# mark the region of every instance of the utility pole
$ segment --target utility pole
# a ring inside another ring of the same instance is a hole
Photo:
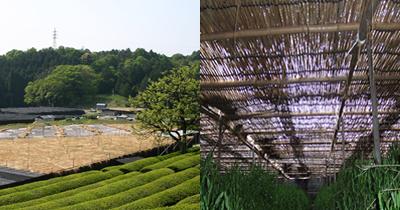
[[[54,28],[53,35],[53,48],[56,49],[57,47],[57,42],[56,44],[57,37],[57,33],[56,28]]]

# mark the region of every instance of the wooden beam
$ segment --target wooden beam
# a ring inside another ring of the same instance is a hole
[[[251,113],[244,113],[232,115],[227,115],[226,118],[230,120],[246,119],[255,118],[267,118],[282,117],[280,118],[289,117],[304,117],[325,116],[337,115],[337,112],[324,112],[304,113],[284,113],[264,112],[255,112]],[[370,115],[373,113],[369,111],[365,112],[346,112],[342,111],[341,115]],[[400,111],[381,111],[377,113],[380,114],[400,114]]]
[[[334,24],[314,25],[291,26],[277,27],[258,29],[251,29],[236,31],[212,33],[205,34],[201,34],[200,37],[201,41],[208,41],[229,39],[237,38],[235,39],[245,38],[260,37],[278,35],[288,34],[305,33],[322,33],[333,32],[356,31],[359,29],[360,25],[359,23],[338,23]],[[400,23],[374,23],[373,26],[374,30],[378,30],[391,31],[400,30]]]
[[[207,89],[217,89],[230,88],[251,86],[256,87],[261,87],[271,85],[278,85],[276,86],[292,84],[311,83],[320,82],[318,83],[326,82],[333,83],[337,83],[344,82],[348,80],[348,76],[338,76],[336,77],[313,77],[305,78],[287,79],[279,80],[281,79],[265,80],[256,80],[258,79],[250,80],[223,81],[200,81],[200,86],[202,90]],[[376,80],[379,81],[400,80],[400,76],[396,75],[376,75]],[[354,81],[361,81],[363,80],[368,81],[368,75],[354,75],[353,78]],[[353,66],[353,72],[355,67]]]
[[[230,121],[229,123],[226,121],[222,120],[224,127],[228,130],[234,135],[245,145],[251,150],[257,154],[257,155],[265,160],[275,169],[282,175],[286,178],[288,179],[292,179],[294,178],[286,174],[284,170],[277,164],[268,157],[268,154],[263,154],[263,152],[259,151],[254,145],[248,142],[244,135],[236,130],[234,125]],[[219,115],[215,113],[211,110],[202,106],[201,105],[200,110],[201,112],[207,115],[214,120],[218,122],[219,118]]]
[[[249,131],[243,132],[248,135],[254,134],[252,135],[270,135],[291,134],[326,134],[324,133],[330,134],[334,133],[334,130],[330,130],[324,129],[322,130],[281,130],[277,131],[269,130],[261,130]],[[370,129],[344,129],[340,130],[339,131],[339,132],[346,133],[354,133],[367,132],[372,130]],[[380,129],[380,131],[400,131],[400,129],[398,128],[388,128],[384,129]]]

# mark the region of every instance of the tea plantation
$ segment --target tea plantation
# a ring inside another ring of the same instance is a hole
[[[189,152],[184,154],[177,152],[166,155],[146,158],[122,165],[108,167],[101,170],[95,170],[69,175],[31,183],[15,187],[0,190],[0,210],[5,209],[69,209],[73,210],[88,209],[178,209],[199,209],[200,161],[200,157],[198,149],[193,149]]]

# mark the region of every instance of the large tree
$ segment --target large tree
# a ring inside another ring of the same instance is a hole
[[[159,131],[168,133],[179,145],[181,152],[185,152],[187,147],[187,130],[198,130],[199,114],[199,102],[198,104],[199,86],[198,76],[199,68],[198,64],[190,67],[181,67],[168,72],[156,82],[151,82],[147,88],[131,101],[131,104],[136,107],[145,108],[137,116],[137,118],[145,127],[154,131]]]
[[[66,106],[77,105],[91,97],[93,97],[97,91],[97,86],[99,79],[99,77],[91,67],[86,65],[59,65],[47,77],[28,83],[28,85],[25,89],[25,103],[30,104],[38,105],[61,106]]]

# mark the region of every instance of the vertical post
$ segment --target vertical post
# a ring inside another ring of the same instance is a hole
[[[345,131],[344,124],[344,119],[342,119],[342,127],[341,125],[342,129],[342,167],[346,166],[345,165],[345,133],[344,129]]]
[[[218,120],[219,126],[219,133],[217,145],[218,152],[217,155],[217,162],[220,167],[221,165],[221,148],[223,136],[224,131],[223,120],[222,116],[220,114],[219,118],[219,122]]]
[[[376,87],[373,63],[372,51],[371,46],[372,48],[371,37],[367,42],[368,63],[369,69],[370,94],[371,94],[372,116],[373,125],[372,132],[373,130],[374,151],[374,158],[375,164],[381,164],[380,140],[379,127],[378,112],[377,108],[378,104]]]

